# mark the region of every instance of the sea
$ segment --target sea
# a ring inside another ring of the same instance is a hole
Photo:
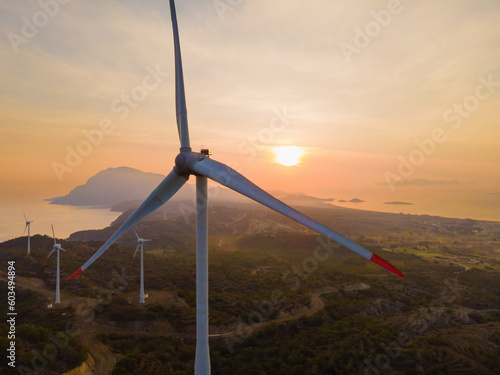
[[[51,226],[53,224],[56,238],[67,239],[73,232],[84,230],[105,228],[119,216],[122,212],[113,212],[108,209],[98,208],[69,206],[65,205],[55,205],[43,200],[36,200],[32,201],[24,201],[0,202],[0,242],[22,236],[26,226],[23,212],[29,221],[34,221],[31,225],[31,235],[39,234],[52,236],[52,231]],[[27,231],[23,235],[27,235]]]
[[[352,196],[346,195],[345,202],[340,202],[339,199],[334,200],[331,204],[342,207],[373,211],[410,214],[417,215],[427,215],[463,219],[467,218],[477,220],[500,221],[500,194],[461,193],[459,194],[453,193],[445,194],[441,193],[432,195],[414,194],[409,200],[401,199],[402,203],[390,196],[362,194],[355,196],[364,202],[348,202]]]
[[[60,205],[55,205],[43,200],[34,200],[32,201],[22,201],[0,202],[0,242],[23,236],[25,225],[24,213],[29,221],[34,221],[31,225],[31,235],[39,234],[52,236],[51,223],[54,227],[56,238],[66,239],[73,233],[81,230],[102,229],[110,225],[121,213],[110,211],[109,209]],[[421,197],[413,200],[411,205],[385,204],[383,197],[361,195],[357,198],[366,201],[355,203],[336,200],[330,203],[337,206],[355,209],[374,211],[421,215],[425,214],[430,215],[454,218],[468,218],[480,220],[500,221],[500,194],[477,195],[473,194],[458,196],[451,194],[438,196]]]

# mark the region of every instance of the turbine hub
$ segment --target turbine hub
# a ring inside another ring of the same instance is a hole
[[[181,152],[176,156],[175,160],[175,164],[174,171],[179,175],[188,175],[194,173],[190,169],[190,165],[194,162],[202,161],[205,157],[205,155],[201,153],[189,152]]]

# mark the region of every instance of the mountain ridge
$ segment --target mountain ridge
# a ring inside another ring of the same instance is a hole
[[[138,207],[141,202],[156,188],[165,177],[164,175],[149,172],[145,172],[132,168],[123,166],[114,168],[108,168],[99,172],[88,179],[86,183],[73,188],[67,195],[46,199],[51,204],[77,206],[87,206],[111,209],[113,211],[119,211],[123,212],[129,209]],[[324,206],[333,201],[333,198],[320,198],[301,193],[292,193],[276,190],[271,193],[288,204],[303,206]],[[217,185],[209,186],[209,190],[212,200],[230,203],[247,203],[252,201],[233,190]],[[195,191],[194,185],[187,182],[171,200],[175,201],[194,201]]]
[[[71,190],[67,195],[48,199],[52,204],[79,206],[90,206],[110,208],[116,204],[129,200],[143,199],[163,180],[165,176],[149,172],[143,172],[133,168],[122,166],[123,167],[109,168],[101,171],[88,179],[85,184],[80,185]]]

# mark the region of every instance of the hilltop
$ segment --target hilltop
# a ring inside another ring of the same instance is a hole
[[[130,209],[138,207],[142,202],[159,184],[165,177],[164,175],[144,172],[133,168],[125,167],[105,169],[90,178],[85,184],[76,187],[64,196],[47,199],[52,204],[109,208],[115,211],[125,212]],[[289,193],[281,191],[274,191],[273,194],[289,204],[304,206],[326,206],[334,198],[324,198],[312,197],[302,193]],[[209,193],[212,200],[229,204],[250,203],[247,198],[227,188],[216,185],[209,188]],[[177,205],[181,202],[194,202],[195,189],[193,184],[187,182],[172,199]]]
[[[98,173],[92,177],[84,184],[76,187],[64,196],[47,199],[53,204],[80,206],[89,206],[109,208],[118,203],[125,201],[137,199],[143,199],[164,179],[163,175],[151,173],[147,173],[128,167],[119,167],[117,168],[109,168]]]

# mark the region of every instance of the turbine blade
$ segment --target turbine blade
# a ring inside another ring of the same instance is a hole
[[[25,213],[23,213],[23,217],[24,216],[26,222],[28,222],[28,221],[26,217]]]
[[[172,197],[186,182],[189,176],[179,175],[172,170],[160,184],[141,205],[121,226],[106,242],[84,265],[66,280],[70,280],[77,276],[94,262],[98,258],[116,241],[135,224],[143,218],[157,209]]]
[[[141,246],[142,245],[138,244],[134,253],[133,258],[134,259],[136,255],[137,252]]]
[[[55,252],[55,248],[52,249],[52,250],[46,258],[46,260]]]
[[[53,234],[54,244],[56,244],[56,242],[54,230],[53,224],[51,224]]]
[[[29,224],[27,224],[26,223],[25,228],[23,232],[23,237],[24,235],[25,234]]]
[[[189,136],[185,95],[183,73],[178,28],[175,6],[174,0],[170,0],[170,5],[173,33],[174,43],[175,65],[175,75],[176,97],[176,115],[179,137],[181,145],[181,151],[191,151],[190,145]]]
[[[323,235],[366,258],[388,270],[400,277],[404,279],[404,275],[392,265],[375,254],[345,237],[299,212],[269,194],[254,184],[236,171],[221,163],[205,157],[203,160],[191,164],[190,169],[194,172],[203,175],[262,204],[298,222]]]
[[[138,240],[140,238],[137,233],[134,227],[132,228]]]

